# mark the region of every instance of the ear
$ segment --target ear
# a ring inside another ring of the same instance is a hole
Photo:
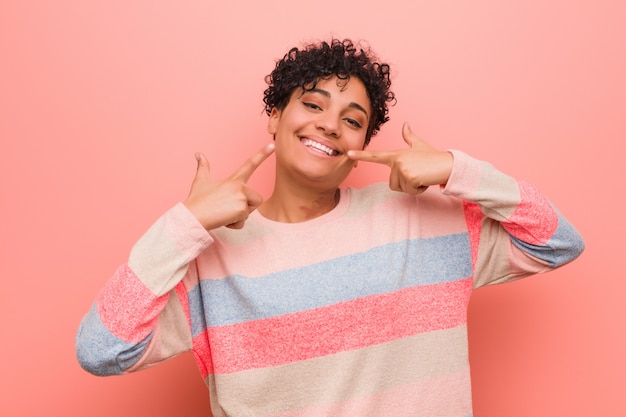
[[[282,113],[281,111],[276,109],[277,108],[272,108],[269,118],[267,127],[268,133],[272,134],[270,135],[275,135],[278,129],[278,127],[280,119]]]

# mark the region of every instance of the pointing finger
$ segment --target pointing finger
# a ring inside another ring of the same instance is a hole
[[[266,145],[260,150],[251,157],[232,175],[231,179],[238,179],[247,182],[254,172],[267,158],[270,155],[274,152],[274,142]]]
[[[388,166],[392,165],[396,151],[359,150],[351,150],[347,152],[348,158],[358,161],[363,161],[384,164]]]

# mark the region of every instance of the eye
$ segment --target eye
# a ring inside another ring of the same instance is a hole
[[[354,119],[350,118],[345,118],[347,119],[344,119],[347,123],[357,128],[361,128],[362,127],[361,123],[360,123]]]
[[[321,107],[314,103],[310,102],[302,101],[302,102],[304,106],[314,110],[322,110]]]

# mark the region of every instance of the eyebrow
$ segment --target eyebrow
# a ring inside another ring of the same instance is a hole
[[[314,88],[312,89],[306,90],[303,92],[311,92],[318,93],[328,98],[332,97],[329,91],[318,88]],[[368,118],[370,118],[369,117],[368,113],[364,107],[359,104],[355,102],[350,102],[348,106],[349,107],[356,109],[363,112]]]

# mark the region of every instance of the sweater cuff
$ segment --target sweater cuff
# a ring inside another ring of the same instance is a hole
[[[128,264],[141,280],[154,294],[163,295],[173,288],[180,280],[186,271],[188,263],[194,259],[214,241],[212,237],[182,203],[178,203],[157,220],[155,224],[142,236],[132,249]]]
[[[173,240],[177,243],[178,247],[185,252],[191,252],[194,259],[197,255],[198,247],[204,248],[212,243],[213,239],[209,233],[185,206],[182,202],[179,202],[167,212],[164,218],[164,232]]]
[[[453,156],[453,165],[451,173],[447,183],[441,186],[443,194],[454,196],[465,199],[470,199],[471,191],[476,190],[479,185],[481,174],[481,161],[473,158],[461,151],[457,150],[448,150]]]

